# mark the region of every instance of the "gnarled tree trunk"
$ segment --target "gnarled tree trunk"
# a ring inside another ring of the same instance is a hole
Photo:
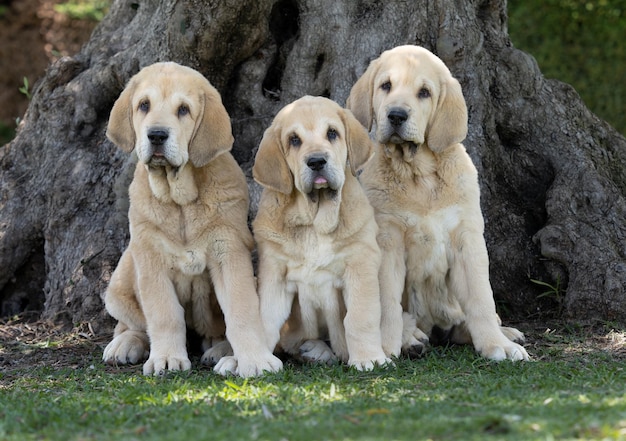
[[[36,90],[17,138],[0,150],[0,296],[4,315],[43,303],[43,317],[107,324],[100,297],[127,241],[127,189],[134,160],[119,151],[103,136],[110,110],[126,81],[142,67],[157,61],[172,60],[198,69],[219,89],[232,119],[235,142],[233,153],[249,176],[254,149],[277,110],[304,94],[328,96],[343,105],[351,87],[366,66],[384,50],[406,43],[422,45],[440,56],[462,84],[470,115],[469,133],[465,144],[479,171],[494,292],[503,316],[522,318],[548,312],[563,295],[564,314],[571,318],[626,320],[625,192],[626,140],[589,112],[571,86],[544,79],[531,56],[513,48],[507,34],[505,0],[386,2],[375,0],[227,0],[202,2],[195,0],[117,0],[82,51],[51,66]],[[530,278],[561,285],[551,298],[538,296],[546,289],[531,282]],[[259,189],[250,179],[253,214]]]

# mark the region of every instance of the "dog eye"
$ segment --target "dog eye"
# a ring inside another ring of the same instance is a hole
[[[421,88],[418,94],[418,98],[423,99],[429,98],[431,95],[429,90],[425,88]]]
[[[185,116],[185,115],[189,114],[190,109],[189,108],[187,105],[183,104],[178,108],[178,116],[181,117]]]
[[[302,143],[301,139],[298,136],[294,134],[289,137],[289,145],[296,148],[300,147]]]
[[[335,128],[329,128],[327,132],[327,139],[332,142],[338,138],[338,134]]]
[[[143,112],[146,113],[150,110],[150,103],[148,100],[144,100],[140,102],[139,105],[138,109]]]
[[[390,81],[386,81],[379,87],[383,90],[387,92],[389,92],[391,90],[392,86]]]

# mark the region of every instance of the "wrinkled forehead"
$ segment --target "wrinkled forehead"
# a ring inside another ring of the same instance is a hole
[[[390,81],[394,87],[403,86],[416,88],[427,87],[432,91],[438,90],[440,81],[441,73],[440,66],[431,59],[423,55],[406,55],[401,57],[392,57],[390,56],[381,58],[381,62],[375,82],[374,87],[378,87],[386,81]]]
[[[343,134],[343,123],[337,111],[328,106],[314,105],[305,105],[297,106],[288,107],[281,111],[280,120],[280,124],[282,128],[282,137],[284,138],[296,134],[302,137],[308,134],[325,134],[330,127]]]
[[[157,109],[161,107],[179,106],[185,104],[191,108],[196,100],[190,93],[179,91],[164,91],[163,89],[156,87],[147,87],[137,91],[133,97],[133,102],[136,108],[141,102],[147,101],[150,103],[151,109]]]
[[[153,107],[159,103],[175,105],[185,104],[191,106],[198,100],[199,94],[201,89],[192,78],[184,77],[177,75],[163,75],[156,78],[152,77],[148,77],[138,82],[133,98],[133,103],[136,104],[147,99]]]
[[[162,79],[154,82],[143,81],[138,85],[132,100],[138,102],[147,99],[154,104],[158,102],[180,103],[192,101],[199,92],[195,91],[187,85],[174,82],[169,79]]]

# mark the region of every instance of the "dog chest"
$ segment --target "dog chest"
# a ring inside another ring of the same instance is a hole
[[[299,246],[292,245],[291,250],[287,253],[290,257],[287,266],[287,281],[296,284],[305,284],[313,286],[320,286],[329,283],[336,285],[342,285],[341,278],[345,267],[341,252],[337,252],[335,241],[330,237],[325,237],[309,232],[305,240],[300,242],[293,242],[299,244]]]
[[[406,252],[407,270],[422,274],[422,277],[438,275],[444,278],[449,267],[455,245],[455,232],[459,227],[461,219],[460,207],[456,206],[451,206],[446,208],[423,215],[412,213],[406,215]]]

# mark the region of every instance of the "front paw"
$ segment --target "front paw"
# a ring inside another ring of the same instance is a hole
[[[237,371],[238,375],[244,378],[262,375],[265,373],[274,373],[283,369],[283,363],[279,358],[268,352],[267,356],[262,356],[257,358],[239,357],[238,367]]]
[[[151,354],[149,358],[143,366],[143,375],[164,375],[168,371],[185,371],[191,369],[191,363],[186,354],[171,355],[165,354],[164,355],[158,354]]]
[[[369,371],[373,370],[376,366],[385,367],[389,367],[394,366],[393,362],[390,358],[386,357],[380,357],[370,360],[350,360],[349,365],[359,371]]]
[[[237,375],[245,378],[262,375],[265,373],[271,373],[280,371],[283,366],[282,361],[273,355],[269,354],[261,359],[241,358],[231,355],[222,357],[214,367],[214,371],[223,376],[232,375]]]
[[[133,331],[127,330],[115,337],[106,347],[103,353],[103,361],[109,365],[124,364],[135,364],[146,359],[149,354],[149,342],[146,333],[139,331]]]
[[[205,351],[201,359],[201,364],[209,366],[214,366],[224,357],[233,355],[232,348],[230,344],[227,340],[222,340],[209,348]]]
[[[528,353],[521,345],[511,342],[503,344],[491,344],[477,349],[480,355],[491,360],[498,361],[506,360],[507,359],[513,361],[527,361],[530,359]]]
[[[330,347],[323,341],[319,340],[307,340],[299,347],[299,354],[302,360],[306,362],[330,365],[337,363],[337,358]]]

